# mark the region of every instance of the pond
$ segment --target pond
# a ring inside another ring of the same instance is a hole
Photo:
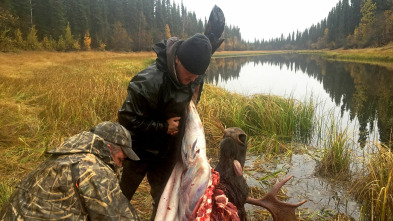
[[[357,63],[332,61],[324,59],[317,55],[295,54],[274,54],[267,55],[244,57],[218,58],[213,59],[207,71],[205,82],[246,96],[257,94],[270,94],[306,102],[311,100],[315,103],[317,117],[324,118],[333,115],[339,119],[341,127],[347,129],[351,135],[354,147],[365,147],[368,142],[381,142],[391,147],[393,122],[393,70],[381,66]],[[248,155],[245,167],[247,183],[252,187],[261,188],[266,191],[267,187],[259,181],[261,177],[281,171],[287,175],[294,175],[293,180],[285,185],[289,202],[293,203],[306,199],[307,203],[300,207],[303,212],[316,213],[322,216],[331,213],[342,213],[357,220],[360,215],[360,206],[347,192],[345,184],[318,177],[314,172],[316,161],[310,155],[293,153],[289,162],[283,161],[261,165],[257,156]],[[245,207],[252,218],[254,213],[258,209],[252,206]],[[256,167],[262,167],[264,173],[254,172]],[[317,144],[312,144],[318,149]]]
[[[205,82],[224,88],[229,91],[245,95],[260,94],[268,94],[289,97],[302,101],[309,101],[311,96],[317,106],[318,116],[323,117],[331,113],[339,118],[342,126],[353,132],[353,139],[363,148],[366,142],[373,142],[377,140],[387,145],[392,141],[393,115],[393,71],[381,66],[357,63],[332,61],[326,60],[317,55],[297,54],[275,54],[247,57],[214,58],[207,72]]]

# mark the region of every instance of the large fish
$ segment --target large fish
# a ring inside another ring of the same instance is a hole
[[[204,132],[202,124],[193,101],[191,101],[189,107],[188,106],[189,112],[186,122],[186,126],[181,149],[181,153],[182,159],[178,161],[174,168],[162,195],[160,201],[155,219],[156,221],[181,220],[189,220],[198,202],[204,194],[208,186],[209,181],[211,181],[211,168],[206,156],[206,145]]]
[[[186,126],[183,138],[181,151],[182,159],[178,161],[174,168],[161,197],[155,219],[156,221],[188,220],[192,215],[195,215],[198,203],[201,203],[201,199],[208,187],[213,181],[211,173],[211,169],[206,156],[206,142],[203,127],[194,103],[191,101],[188,108],[189,110],[188,118],[186,120]],[[212,46],[212,54],[217,50],[224,40],[221,36],[225,26],[225,17],[222,11],[218,6],[214,6],[210,14],[209,19],[204,33],[209,39]]]

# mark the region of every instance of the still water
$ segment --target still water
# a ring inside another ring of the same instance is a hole
[[[213,60],[207,71],[206,82],[223,88],[229,91],[245,95],[262,94],[268,94],[294,98],[300,101],[307,101],[311,98],[317,107],[316,114],[322,117],[332,116],[339,118],[343,128],[347,128],[349,132],[353,134],[353,141],[363,146],[368,142],[380,141],[387,145],[391,145],[393,122],[393,71],[384,67],[366,64],[332,61],[326,60],[316,55],[294,54],[282,54],[278,55],[266,55],[247,57],[223,58],[217,58]]]
[[[224,88],[231,92],[235,92],[247,96],[255,94],[267,94],[296,99],[302,102],[308,102],[312,100],[316,107],[316,119],[333,119],[338,122],[343,131],[346,127],[354,147],[365,147],[367,143],[374,143],[378,141],[392,147],[393,107],[393,70],[380,66],[347,62],[329,61],[315,55],[284,54],[286,55],[268,55],[248,57],[226,58],[217,58],[212,61],[206,75],[205,82]],[[360,214],[360,205],[350,196],[342,185],[319,177],[313,172],[317,162],[309,155],[305,154],[292,154],[290,163],[282,162],[262,166],[266,172],[255,172],[255,165],[261,167],[256,156],[248,156],[245,167],[247,174],[247,183],[251,186],[265,189],[258,180],[263,176],[282,170],[287,175],[294,175],[293,181],[285,185],[288,191],[289,202],[295,203],[305,199],[308,201],[299,208],[310,213],[325,214],[334,211],[338,213],[343,213],[357,220]],[[256,208],[246,208],[251,217]]]

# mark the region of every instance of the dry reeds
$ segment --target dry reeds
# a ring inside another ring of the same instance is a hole
[[[258,95],[250,97],[246,97],[236,94],[227,92],[221,89],[206,84],[201,101],[198,105],[199,111],[205,128],[207,139],[213,146],[218,148],[218,143],[221,139],[224,127],[238,127],[244,130],[248,135],[251,142],[249,146],[256,151],[265,151],[269,149],[275,153],[281,153],[287,149],[281,144],[297,140],[307,140],[311,135],[313,127],[314,108],[311,102],[298,102],[290,98],[289,99],[274,96]]]
[[[0,54],[0,155],[0,207],[10,195],[13,187],[16,183],[45,159],[44,151],[50,149],[59,144],[64,139],[72,135],[88,129],[101,121],[107,120],[116,121],[118,110],[125,98],[127,85],[132,76],[153,62],[153,53],[74,52],[68,53],[46,52],[24,52],[20,54]],[[257,151],[267,151],[273,154],[288,151],[284,144],[300,136],[308,136],[312,126],[313,109],[312,104],[304,104],[290,99],[268,96],[245,97],[227,92],[210,85],[205,85],[201,101],[198,105],[199,113],[203,122],[210,156],[216,158],[221,137],[224,127],[239,127],[246,131],[250,138],[250,146]],[[151,201],[146,184],[141,186],[135,199],[146,203],[136,207],[142,216],[148,218],[151,210]]]
[[[24,52],[20,54],[0,54],[0,155],[0,197],[0,207],[12,191],[12,187],[22,178],[44,160],[44,153],[46,149],[50,149],[59,144],[63,139],[80,132],[104,120],[116,121],[117,111],[126,97],[127,84],[132,76],[152,62],[153,53],[130,53],[94,52],[66,53],[44,52]]]
[[[362,212],[365,217],[365,220],[370,220],[389,221],[393,220],[393,155],[392,150],[383,145],[377,144],[374,151],[366,156],[364,160],[365,170],[353,187],[351,191],[357,196],[357,199],[363,204]]]

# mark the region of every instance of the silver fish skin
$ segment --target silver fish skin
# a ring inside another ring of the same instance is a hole
[[[161,197],[155,220],[159,221],[174,220],[184,221],[188,220],[194,210],[197,203],[206,191],[211,174],[211,168],[206,156],[206,141],[202,123],[194,103],[191,100],[189,107],[189,113],[186,122],[186,126],[182,144],[181,154],[182,158],[178,162],[173,170],[168,182]]]

